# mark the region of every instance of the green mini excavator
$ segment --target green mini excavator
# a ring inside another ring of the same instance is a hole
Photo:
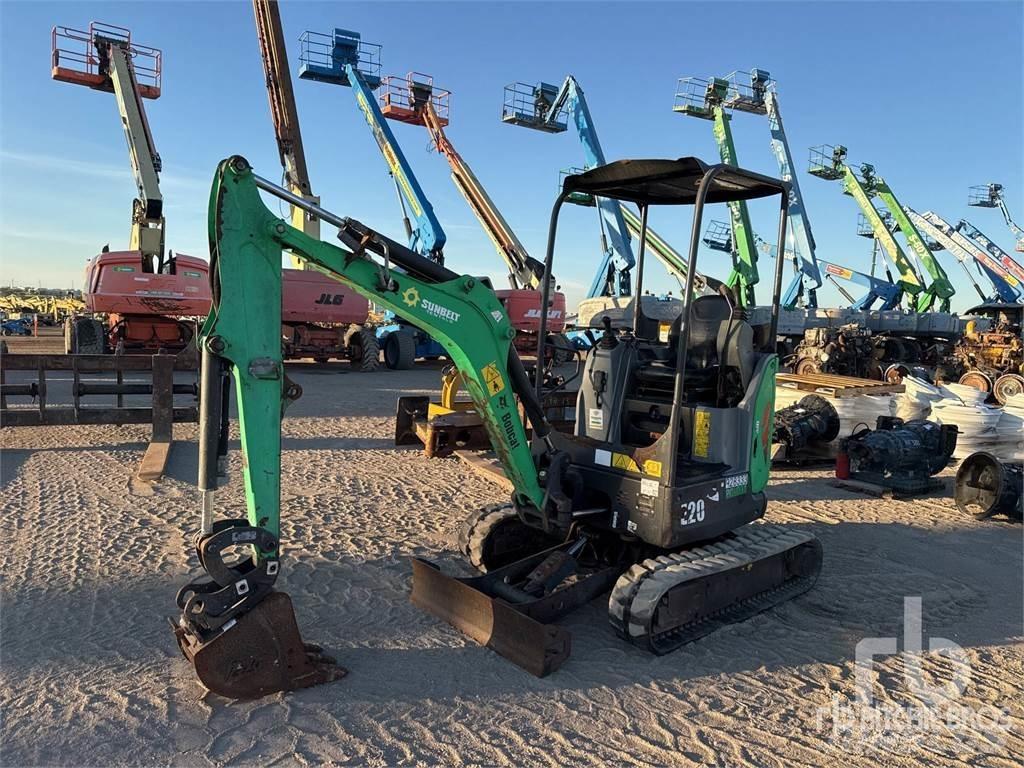
[[[558,432],[545,419],[543,376],[531,382],[512,344],[515,331],[494,292],[477,278],[459,275],[350,218],[342,218],[255,174],[244,158],[235,156],[220,163],[211,192],[209,222],[213,307],[201,335],[200,489],[204,492],[202,526],[194,541],[204,574],[178,591],[177,642],[207,688],[226,697],[247,698],[334,681],[345,673],[321,648],[303,643],[288,595],[274,588],[280,573],[280,441],[282,412],[301,392],[283,368],[279,340],[281,284],[280,252],[285,249],[427,331],[446,348],[486,426],[490,441],[514,489],[510,503],[475,512],[464,524],[459,546],[481,575],[456,579],[425,559],[413,559],[412,602],[536,675],[552,673],[568,658],[572,640],[557,618],[606,593],[611,624],[623,639],[660,655],[811,588],[821,567],[821,545],[811,534],[758,521],[765,513],[777,366],[775,343],[783,260],[776,260],[771,316],[757,324],[726,294],[695,297],[693,286],[704,205],[779,196],[781,243],[786,235],[786,184],[727,164],[707,165],[697,159],[617,161],[565,179],[552,213],[544,272],[551,275],[559,209],[571,195],[587,194],[635,204],[641,213],[637,295],[642,295],[647,217],[650,206],[694,206],[684,310],[665,341],[657,322],[636,311],[631,330],[607,329],[588,356],[572,432]],[[234,378],[248,518],[214,520],[217,462],[227,449],[227,393]],[[337,228],[342,247],[312,239],[271,212],[261,198],[261,191],[300,208]],[[543,360],[548,341],[543,318],[537,359]]]

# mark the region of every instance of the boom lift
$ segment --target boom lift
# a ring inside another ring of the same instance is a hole
[[[630,322],[633,291],[631,274],[636,262],[630,238],[640,233],[640,219],[628,206],[616,200],[604,200],[581,192],[569,197],[569,202],[598,209],[601,237],[602,259],[584,301],[577,307],[578,325],[594,327],[607,317],[618,327],[628,327]],[[583,150],[585,166],[588,170],[605,164],[606,160],[583,89],[573,76],[569,74],[560,87],[542,82],[533,86],[518,82],[505,86],[502,114],[503,122],[548,133],[560,133],[567,130],[570,112]],[[683,259],[657,234],[648,228],[648,244],[652,252],[681,284],[685,284],[688,267]],[[668,297],[642,296],[643,311],[650,318],[660,318],[666,330],[681,309],[679,301]],[[695,284],[701,294],[713,291],[718,282],[697,274]]]
[[[285,270],[282,321],[282,342],[286,358],[312,357],[319,362],[326,362],[333,357],[348,358],[359,371],[375,371],[379,362],[379,349],[375,332],[366,326],[370,305],[366,299],[334,280],[314,270],[306,270],[302,261],[293,254],[289,257],[296,269]],[[320,199],[312,193],[289,69],[285,42],[277,0],[252,0],[270,108],[285,185],[291,192],[316,205]],[[292,207],[291,224],[315,240],[320,238],[319,220],[298,207]]]
[[[1020,300],[1021,283],[1003,269],[997,261],[935,213],[930,211],[920,214],[907,206],[906,212],[918,230],[956,258],[963,267],[969,280],[984,303],[998,301],[1015,302]],[[996,292],[996,296],[987,296],[975,279],[968,266],[972,260],[976,263],[978,270],[986,276]]]
[[[1016,278],[1019,282],[1024,282],[1024,268],[1018,262],[967,220],[961,219],[957,225],[956,229],[981,246],[1000,263],[1004,270]]]
[[[994,183],[984,185],[972,186],[969,191],[968,205],[978,207],[992,208],[997,207],[1001,212],[1008,227],[1015,237],[1015,251],[1024,253],[1024,230],[1014,222],[1003,197],[1003,185]]]
[[[929,312],[937,300],[940,312],[949,312],[950,300],[955,291],[944,271],[911,221],[886,182],[876,174],[872,165],[865,163],[860,165],[859,176],[846,162],[847,150],[843,145],[812,147],[809,173],[828,180],[842,180],[844,193],[854,198],[871,227],[875,237],[885,250],[900,275],[898,282],[905,292],[914,297],[914,310],[919,313]],[[927,287],[923,286],[913,266],[896,240],[892,231],[872,201],[877,195],[915,253],[920,263],[933,279]]]
[[[192,325],[178,318],[205,315],[211,305],[206,261],[182,254],[165,255],[163,201],[159,185],[160,162],[142,100],[160,97],[162,76],[162,52],[133,42],[128,29],[93,21],[87,31],[56,25],[52,30],[51,75],[53,79],[115,94],[139,197],[133,201],[129,250],[111,252],[107,247],[86,266],[83,296],[88,312],[107,314],[106,328],[96,317],[72,317],[66,327],[66,351],[95,354],[119,347],[128,351],[155,352],[162,349],[180,351],[188,345],[193,335]]]
[[[881,301],[880,310],[892,310],[898,308],[902,295],[901,289],[890,280],[885,280],[857,271],[845,266],[822,260],[815,259],[820,274],[823,267],[824,278],[830,281],[849,303],[850,309],[859,311],[873,309],[876,302]],[[731,240],[731,229],[728,223],[717,221],[711,221],[702,239],[705,245],[714,250],[732,253],[734,249]],[[774,259],[777,255],[777,246],[768,243],[754,232],[754,237],[760,250]],[[856,297],[838,282],[839,279],[855,283],[867,288],[867,292],[860,297]],[[798,258],[796,254],[787,253],[787,260],[794,261]]]
[[[567,120],[570,112],[585,154],[585,167],[589,169],[605,164],[606,160],[582,89],[574,77],[570,74],[559,87],[543,82],[533,86],[522,83],[512,83],[505,87],[502,121],[510,124],[551,133],[565,132],[568,126]],[[618,201],[597,199],[602,225],[602,259],[586,297],[631,297],[633,293],[631,273],[636,264],[621,206]]]
[[[712,121],[714,134],[721,161],[729,165],[738,166],[735,147],[730,126],[731,117],[726,108],[741,103],[731,96],[731,82],[723,78],[713,78],[709,80],[688,77],[679,79],[673,110],[682,114]],[[745,307],[752,307],[756,305],[755,287],[759,281],[756,247],[748,210],[743,200],[732,201],[729,205],[733,247],[733,267],[726,282],[727,287],[736,290],[739,303]]]
[[[345,674],[319,648],[302,643],[288,595],[273,588],[280,573],[280,442],[282,410],[300,394],[284,374],[278,340],[281,250],[285,247],[385,307],[405,313],[445,345],[487,427],[492,444],[515,490],[510,505],[482,510],[468,520],[461,543],[471,562],[488,573],[474,579],[454,579],[427,561],[414,559],[412,600],[539,676],[551,672],[569,656],[570,633],[550,621],[610,589],[609,617],[618,634],[639,646],[660,654],[811,588],[821,567],[821,545],[812,535],[781,526],[747,525],[765,514],[777,358],[774,352],[782,269],[776,266],[770,323],[755,330],[739,317],[724,295],[693,298],[693,271],[668,343],[657,341],[657,327],[636,311],[631,333],[606,332],[588,359],[574,434],[560,434],[546,421],[540,402],[541,381],[530,382],[512,344],[515,332],[494,292],[474,277],[459,275],[353,220],[336,216],[254,174],[245,159],[235,156],[219,164],[211,194],[209,225],[216,306],[203,329],[199,485],[204,495],[202,527],[195,544],[206,576],[182,587],[177,602],[183,613],[175,630],[180,647],[210,691],[233,697],[251,697],[328,682]],[[567,179],[553,210],[544,271],[551,276],[558,214],[567,195],[579,192],[638,204],[645,223],[649,205],[695,205],[688,262],[695,267],[704,204],[780,195],[780,238],[785,236],[785,184],[758,174],[689,159],[619,161]],[[248,519],[212,520],[216,467],[227,414],[221,408],[226,371],[235,377]],[[344,248],[314,240],[276,217],[260,199],[260,189],[336,225]],[[224,549],[247,544],[253,557],[228,564]],[[645,233],[641,233],[637,281],[642,289]],[[537,357],[544,359],[546,315],[542,315]],[[529,443],[516,398],[534,431]],[[253,294],[266,297],[259,308],[244,298]],[[544,278],[541,291],[548,299],[551,280]]]
[[[676,111],[715,121],[715,136],[722,157],[736,162],[735,147],[731,133],[729,109],[767,116],[771,134],[771,146],[778,163],[781,178],[789,184],[789,216],[790,230],[785,251],[796,267],[796,274],[782,296],[783,307],[790,309],[802,303],[811,308],[818,307],[816,291],[822,284],[822,277],[815,252],[815,246],[782,120],[775,84],[766,70],[754,69],[749,72],[749,85],[741,82],[739,71],[725,77],[705,81],[694,78],[681,78],[676,96]],[[749,218],[741,202],[732,216],[741,234],[735,240],[738,254],[747,251],[746,231],[749,226]],[[840,267],[843,277],[848,269]]]
[[[307,31],[300,37],[300,78],[353,88],[357,103],[386,162],[395,186],[403,213],[403,221],[410,248],[415,252],[443,266],[446,235],[387,122],[374,92],[381,84],[380,69],[380,45],[363,42],[358,33],[336,28],[332,35]],[[443,348],[420,329],[405,323],[401,318],[410,313],[404,311],[397,324],[380,329],[379,338],[383,345],[385,364],[392,369],[409,368],[417,358],[437,358],[444,354]],[[430,96],[445,115],[443,119],[447,123],[447,94]],[[411,212],[415,225],[408,219]]]
[[[531,257],[469,166],[443,131],[448,119],[441,117],[436,108],[432,78],[418,73],[409,73],[404,79],[388,77],[382,81],[382,112],[385,116],[426,127],[433,145],[449,162],[452,180],[467,202],[506,265],[511,289],[495,289],[513,325],[519,332],[516,345],[521,354],[532,354],[536,346],[534,337],[539,329],[541,312],[540,289],[543,278],[543,264]],[[552,291],[552,303],[547,310],[549,333],[561,334],[565,326],[565,296],[562,292]],[[448,91],[443,91],[443,103],[447,106]]]

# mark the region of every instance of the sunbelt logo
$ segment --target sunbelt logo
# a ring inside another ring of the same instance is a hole
[[[451,323],[457,323],[460,317],[460,313],[454,311],[444,306],[421,297],[418,291],[415,287],[410,287],[404,291],[402,295],[404,303],[411,307],[418,307],[433,316]]]

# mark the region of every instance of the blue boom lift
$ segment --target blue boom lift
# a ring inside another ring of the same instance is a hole
[[[392,132],[374,92],[381,84],[380,45],[363,42],[358,33],[342,29],[335,29],[333,35],[307,31],[301,36],[300,78],[349,87],[354,91],[357,103],[387,164],[389,172],[394,182],[403,214],[403,221],[410,249],[438,264],[443,266],[446,236],[430,204]],[[441,345],[424,332],[398,317],[395,323],[378,329],[378,335],[387,367],[395,369],[409,368],[417,358],[435,359],[445,354]],[[405,300],[412,306],[418,298],[411,295]],[[415,225],[409,219],[410,212]]]

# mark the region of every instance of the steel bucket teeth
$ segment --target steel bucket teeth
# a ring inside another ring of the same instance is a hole
[[[180,648],[192,664],[202,684],[212,692],[231,699],[248,699],[261,697],[274,692],[295,690],[338,680],[348,673],[317,646],[304,643],[300,635],[290,597],[286,593],[274,591],[214,638],[204,642],[182,627],[176,627],[175,632]]]
[[[479,643],[490,648],[535,676],[543,677],[555,671],[568,659],[571,651],[571,636],[568,631],[554,624],[545,624],[517,610],[500,598],[490,596],[473,585],[478,579],[460,579],[445,575],[432,563],[415,557],[412,562],[413,570],[412,603],[423,610],[443,620]]]

